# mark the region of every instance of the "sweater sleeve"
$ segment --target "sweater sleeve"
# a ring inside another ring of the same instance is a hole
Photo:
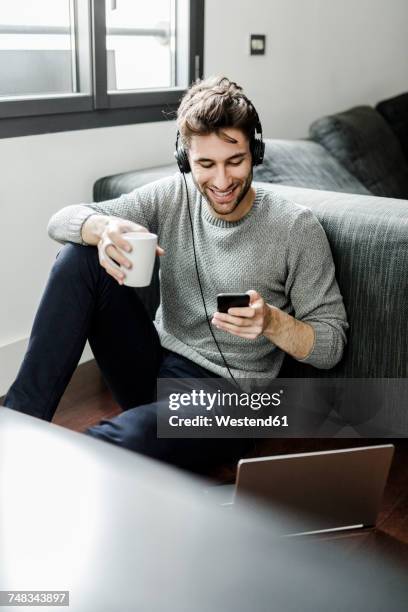
[[[153,233],[159,233],[160,226],[172,203],[179,197],[180,181],[178,176],[174,175],[154,182],[137,189],[118,198],[97,203],[71,205],[61,209],[52,216],[47,227],[48,235],[53,239],[63,244],[70,242],[81,244],[86,244],[82,239],[81,232],[83,223],[93,214],[100,214],[119,217],[140,224]]]
[[[335,269],[329,242],[322,226],[310,209],[305,208],[297,216],[292,225],[289,235],[287,260],[288,268],[285,291],[293,306],[295,318],[308,323],[313,327],[315,334],[314,344],[309,354],[303,359],[297,360],[321,369],[329,369],[335,366],[340,360],[343,354],[346,343],[346,333],[348,326],[345,308],[335,276]]]

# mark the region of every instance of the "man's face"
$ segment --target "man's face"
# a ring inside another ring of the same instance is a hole
[[[246,136],[241,130],[234,128],[224,128],[219,135],[215,133],[204,135],[192,135],[188,153],[194,181],[197,187],[217,216],[221,216],[230,220],[240,217],[240,210],[245,214],[252,204],[250,191],[252,180],[252,163],[249,142]]]

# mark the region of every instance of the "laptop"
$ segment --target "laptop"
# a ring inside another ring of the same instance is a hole
[[[362,447],[245,459],[239,460],[235,484],[212,487],[206,491],[216,499],[219,504],[226,507],[253,506],[278,510],[280,515],[286,516],[289,524],[301,525],[301,531],[290,531],[285,535],[304,535],[375,526],[394,451],[394,444],[385,444]],[[282,531],[285,532],[286,525],[282,523]]]

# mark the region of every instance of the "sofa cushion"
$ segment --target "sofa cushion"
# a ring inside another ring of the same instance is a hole
[[[314,122],[310,128],[310,134],[312,138],[321,144],[343,165],[362,182],[365,187],[374,194],[387,197],[408,198],[408,164],[404,156],[399,142],[390,127],[379,113],[369,106],[360,106],[341,113],[324,117]]]
[[[303,187],[344,192],[366,194],[370,192],[345,168],[320,145],[310,140],[291,140],[265,139],[265,155],[263,165],[254,168],[254,180]]]
[[[405,93],[398,96],[382,101],[377,104],[376,109],[384,118],[390,126],[398,139],[404,152],[405,157],[408,161],[408,93]]]

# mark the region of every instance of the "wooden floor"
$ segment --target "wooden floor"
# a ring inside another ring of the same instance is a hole
[[[330,540],[337,539],[348,546],[351,551],[361,548],[377,556],[393,560],[408,567],[408,439],[386,440],[395,444],[396,450],[385,493],[376,529],[331,536]],[[92,361],[80,366],[76,371],[61,401],[53,420],[57,424],[80,432],[104,418],[110,418],[121,412],[105,385],[95,363]],[[381,443],[385,440],[367,439],[359,439],[303,439],[273,440],[273,449],[269,441],[268,454],[272,454],[332,449]],[[220,477],[231,478],[231,474],[227,469]]]
[[[94,359],[78,367],[61,400],[53,419],[53,423],[66,427],[75,431],[81,432],[102,420],[111,418],[121,412],[120,408],[115,402],[105,384],[101,376]]]

